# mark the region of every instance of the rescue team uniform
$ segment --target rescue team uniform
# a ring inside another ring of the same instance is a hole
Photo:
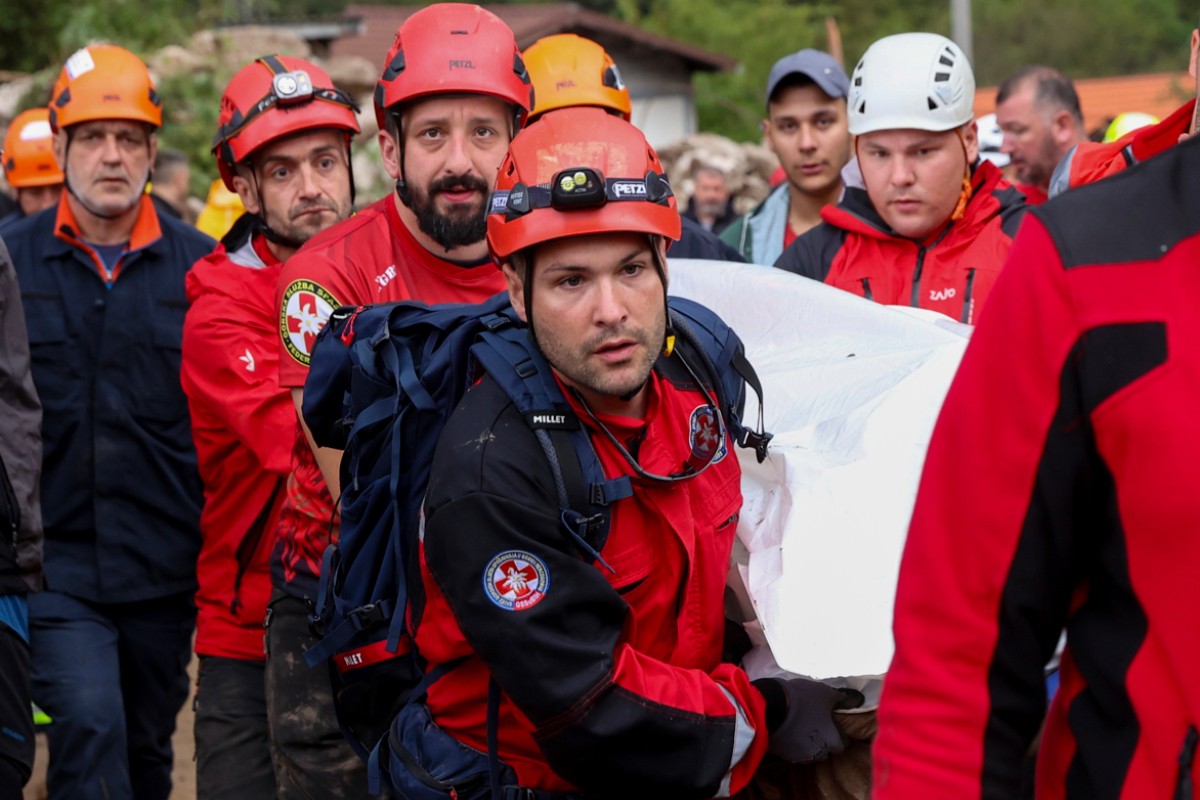
[[[169,793],[175,715],[189,692],[185,668],[190,658],[202,494],[186,401],[179,380],[185,300],[184,277],[193,263],[212,249],[213,240],[178,221],[158,217],[150,197],[143,197],[126,251],[109,268],[94,247],[82,241],[65,192],[58,205],[8,227],[4,233],[18,271],[31,348],[33,377],[43,404],[44,469],[40,487],[44,519],[46,592],[29,597],[34,700],[57,721],[50,729],[50,792],[65,797],[131,796],[131,784],[151,798]]]
[[[1196,103],[1194,98],[1155,125],[1137,129],[1114,142],[1104,143],[1085,142],[1073,149],[1055,171],[1051,190],[1053,194],[1109,177],[1163,152],[1179,143],[1180,136],[1191,132]],[[1062,185],[1065,175],[1066,185]]]
[[[1043,718],[1042,671],[1064,627],[1068,635],[1059,690],[1051,704],[1038,757],[1037,797],[1097,800],[1192,797],[1200,776],[1195,750],[1200,719],[1200,687],[1194,679],[1200,658],[1200,607],[1184,599],[1200,567],[1195,461],[1200,435],[1193,402],[1200,393],[1200,203],[1185,176],[1200,174],[1200,141],[1191,140],[1126,175],[1074,191],[1031,213],[979,328],[975,331],[935,428],[902,563],[895,612],[896,651],[880,703],[874,795],[881,800],[1017,797],[1021,761]]]
[[[296,416],[290,393],[278,385],[278,366],[276,286],[282,267],[250,216],[243,216],[214,251],[196,263],[186,280],[190,308],[184,322],[182,384],[188,397],[200,473],[205,485],[205,502],[200,521],[203,542],[198,560],[197,627],[195,650],[200,659],[196,707],[196,736],[199,745],[198,788],[202,797],[272,797],[276,789],[268,749],[264,676],[264,622],[271,586],[269,559],[274,543],[283,485],[290,471]]]
[[[486,376],[462,401],[439,440],[425,505],[421,571],[427,600],[413,639],[431,669],[466,658],[429,687],[428,702],[436,726],[463,744],[487,753],[484,724],[490,676],[503,692],[498,719],[498,756],[514,770],[520,787],[607,797],[631,796],[712,797],[738,791],[749,781],[767,747],[766,704],[743,670],[721,662],[724,583],[740,505],[740,470],[736,457],[726,451],[708,470],[686,481],[663,484],[636,477],[611,442],[592,427],[592,438],[606,476],[632,475],[633,495],[610,506],[611,528],[599,562],[585,561],[563,530],[552,471],[534,434],[499,386]],[[645,420],[601,416],[606,426],[651,473],[670,474],[712,433],[715,423],[701,395],[653,375]],[[392,774],[404,768],[393,754]]]
[[[839,205],[822,208],[823,222],[797,239],[775,262],[776,267],[808,277],[883,304],[912,306],[937,311],[965,323],[974,324],[1003,264],[1026,208],[1025,200],[990,162],[980,161],[972,174],[972,195],[960,220],[950,222],[920,242],[896,234],[873,207],[865,189],[847,187]]]
[[[422,247],[405,226],[395,206],[394,195],[388,195],[351,218],[314,236],[285,266],[278,286],[281,297],[278,325],[281,344],[279,376],[283,388],[302,387],[307,376],[313,341],[331,313],[337,306],[417,300],[428,303],[481,301],[507,288],[501,272],[488,260],[469,267],[442,259]],[[322,555],[333,534],[330,529],[332,505],[323,484],[307,479],[289,484],[280,537],[272,567],[276,585],[296,597],[316,597]],[[311,453],[302,433],[297,441],[297,453]],[[315,459],[309,455],[305,461],[316,471]],[[314,497],[313,488],[319,484],[322,493]]]
[[[316,641],[308,625],[307,599],[317,598],[321,560],[327,546],[337,535],[333,503],[305,436],[293,422],[293,473],[288,479],[271,566],[275,589],[268,614],[268,646],[267,685],[268,715],[280,797],[363,797],[367,778],[364,764],[344,739],[336,720],[327,671],[308,668],[301,654]],[[417,299],[428,303],[480,301],[506,288],[502,274],[489,261],[470,269],[436,257],[417,242],[402,222],[391,194],[352,217],[319,233],[286,262],[277,285],[276,298],[280,385],[286,390],[305,384],[313,343],[334,308],[344,304],[365,304]]]

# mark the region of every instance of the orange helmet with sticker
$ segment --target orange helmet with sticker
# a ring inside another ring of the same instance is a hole
[[[603,107],[627,120],[631,119],[631,105],[630,94],[614,61],[604,48],[596,42],[574,34],[566,33],[544,37],[527,48],[523,55],[534,89],[534,104],[530,116],[531,120],[549,111],[562,108],[581,106]]]
[[[498,261],[539,243],[570,236],[614,232],[638,232],[674,240],[680,237],[681,223],[675,198],[659,158],[640,131],[630,123],[599,108],[579,107],[550,111],[514,138],[498,175],[487,222],[487,237],[492,256]]]
[[[161,101],[146,65],[134,53],[115,45],[91,45],[77,51],[67,59],[54,85],[50,106],[50,123],[54,132],[82,122],[101,120],[129,120],[147,123],[156,128],[161,127],[163,119]]]
[[[269,55],[258,59],[238,72],[226,87],[221,99],[217,131],[213,140],[212,151],[217,158],[219,171],[225,186],[232,190],[233,168],[267,143],[301,132],[320,129],[333,129],[345,132],[349,138],[361,131],[356,115],[358,107],[352,97],[334,86],[332,79],[324,70],[308,61],[290,56]]]
[[[64,181],[64,176],[53,155],[52,142],[52,133],[49,122],[49,109],[37,108],[20,113],[10,124],[4,142],[2,159],[5,176],[9,184],[15,188],[24,188],[59,184]]]

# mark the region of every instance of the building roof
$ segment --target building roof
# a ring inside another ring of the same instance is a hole
[[[1135,111],[1151,114],[1162,119],[1196,95],[1196,81],[1185,72],[1167,72],[1139,75],[1074,80],[1084,117],[1085,129],[1091,131],[1103,125],[1120,113]],[[987,87],[976,90],[975,115],[980,116],[994,111],[997,87]]]
[[[519,47],[523,49],[544,36],[561,33],[575,33],[589,38],[609,40],[624,39],[635,45],[674,56],[684,61],[691,71],[730,71],[738,65],[735,60],[671,38],[658,35],[583,7],[576,3],[552,3],[523,5],[487,5],[483,6],[505,21],[513,31]],[[361,34],[337,39],[330,44],[330,55],[360,55],[374,60],[382,71],[385,56],[393,42],[397,28],[410,15],[424,6],[381,6],[352,4],[346,7],[343,15],[361,19]]]

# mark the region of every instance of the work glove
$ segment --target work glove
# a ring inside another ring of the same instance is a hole
[[[833,716],[833,710],[855,708],[863,704],[864,698],[860,692],[850,689],[838,689],[821,682],[804,678],[769,678],[753,681],[768,703],[768,751],[787,761],[795,763],[818,761],[843,752],[845,748],[845,739]]]

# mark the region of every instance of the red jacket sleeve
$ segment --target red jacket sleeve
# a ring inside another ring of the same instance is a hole
[[[1075,454],[1070,424],[1061,417],[1061,387],[1080,333],[1059,254],[1041,221],[1030,215],[1026,219],[951,386],[931,442],[900,570],[894,621],[896,648],[879,709],[879,732],[875,748],[875,798],[884,799],[958,800],[1017,796],[1021,760],[1044,714],[1043,666],[1051,654],[1068,611],[1070,530],[1055,507],[1069,492]]]
[[[230,302],[227,295],[204,294],[194,301],[185,320],[181,376],[185,391],[194,402],[202,402],[206,411],[220,418],[255,455],[264,468],[280,474],[290,473],[292,447],[296,434],[297,419],[290,393],[279,386],[276,338],[271,328],[258,329],[247,323],[256,309]]]

